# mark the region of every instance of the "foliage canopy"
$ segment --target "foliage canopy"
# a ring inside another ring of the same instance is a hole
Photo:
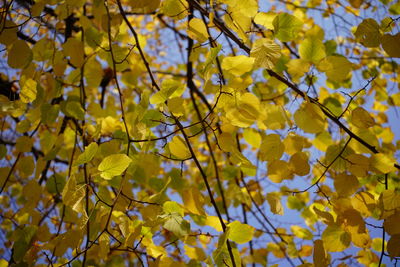
[[[9,0],[5,0],[1,10],[0,33],[1,54],[4,61],[1,74],[0,117],[0,173],[1,267],[8,263],[20,266],[42,265],[123,266],[130,264],[141,266],[204,266],[278,265],[285,266],[351,266],[357,263],[367,266],[376,266],[400,259],[400,184],[398,163],[400,144],[394,115],[400,103],[399,80],[400,35],[399,26],[400,4],[390,0],[371,1],[355,0],[262,1],[252,0]]]

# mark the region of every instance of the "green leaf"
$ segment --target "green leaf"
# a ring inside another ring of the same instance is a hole
[[[182,216],[176,213],[172,213],[165,216],[163,218],[167,219],[166,220],[163,225],[164,228],[174,233],[177,237],[181,237],[188,234],[190,231],[190,224],[185,220],[184,220]]]
[[[67,115],[79,120],[83,120],[85,116],[85,112],[81,105],[78,101],[67,101],[65,111],[66,109]]]
[[[317,63],[326,56],[325,51],[325,47],[322,41],[322,40],[315,38],[308,38],[304,40],[300,43],[299,49],[299,53],[301,58],[316,64]]]
[[[0,159],[4,158],[7,154],[7,149],[5,145],[1,144],[0,145]]]
[[[275,37],[279,39],[280,41],[285,42],[291,41],[297,38],[297,36],[303,25],[303,22],[294,16],[287,13],[282,13],[280,14],[274,18],[273,22],[274,30]]]
[[[96,142],[92,142],[92,143],[88,145],[83,153],[79,155],[78,159],[74,162],[74,166],[76,166],[90,162],[93,158],[97,152],[98,148],[98,146]]]
[[[161,90],[157,92],[152,96],[150,98],[150,103],[154,105],[163,103],[171,97],[180,97],[182,94],[185,88],[183,84],[179,81],[171,79],[167,79],[162,82],[161,86]]]
[[[238,221],[235,221],[227,225],[229,228],[228,239],[239,244],[243,244],[248,242],[252,240],[253,238],[254,233],[255,229],[251,226],[246,224],[243,224]]]
[[[163,205],[163,209],[164,213],[169,214],[177,213],[183,217],[184,215],[184,210],[177,202],[173,201],[166,201]]]
[[[58,174],[55,174],[48,178],[48,179],[46,182],[46,188],[49,193],[54,194],[58,194],[62,192],[65,185],[66,184],[65,177]]]
[[[187,16],[188,8],[188,4],[186,0],[166,0],[162,2],[162,4],[161,9],[162,13],[174,19],[182,19]]]
[[[101,177],[108,180],[114,177],[115,176],[121,175],[128,167],[132,161],[132,159],[126,155],[124,154],[115,154],[105,157],[98,167],[98,169],[101,173]]]

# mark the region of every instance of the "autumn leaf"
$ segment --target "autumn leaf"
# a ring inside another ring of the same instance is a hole
[[[105,179],[110,179],[114,177],[115,176],[121,175],[128,167],[132,160],[131,158],[124,154],[114,154],[109,156],[108,156],[102,160],[103,161],[99,164],[98,169],[101,173],[100,175]]]

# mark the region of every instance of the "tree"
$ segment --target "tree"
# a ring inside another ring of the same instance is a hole
[[[378,266],[399,260],[400,254],[400,214],[399,143],[397,109],[400,104],[399,80],[400,34],[398,26],[400,4],[394,1],[332,0],[327,1],[187,0],[116,0],[14,1],[3,1],[0,29],[1,54],[4,59],[0,82],[1,95],[0,176],[1,266],[9,263],[16,266],[45,265],[107,265],[169,266],[173,264],[195,266],[251,266],[277,263],[281,266]]]

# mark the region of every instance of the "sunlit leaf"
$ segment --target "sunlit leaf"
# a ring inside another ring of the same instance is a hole
[[[254,65],[256,67],[260,67],[270,69],[272,69],[281,55],[280,48],[280,46],[274,42],[268,39],[264,38],[262,39],[257,39],[253,44],[250,54],[251,57],[255,58]]]
[[[270,208],[271,212],[275,214],[282,215],[284,214],[284,210],[282,205],[281,202],[281,197],[278,193],[274,192],[270,192],[272,193],[267,193],[267,194],[266,198],[270,206]]]
[[[98,147],[97,143],[93,142],[87,146],[82,154],[80,154],[78,158],[74,163],[75,166],[87,163],[91,161],[95,155],[98,149]]]
[[[222,62],[222,66],[221,64],[222,69],[234,75],[239,76],[252,70],[255,60],[254,58],[243,56],[245,55],[241,55],[239,56],[229,57],[225,57]]]
[[[313,63],[317,63],[326,56],[325,51],[325,47],[323,43],[320,39],[314,38],[307,38],[301,42],[299,49],[300,57],[305,60],[309,61]]]
[[[170,151],[173,155],[179,159],[185,159],[190,157],[191,155],[190,151],[185,142],[182,138],[178,136],[174,136],[168,146],[169,146]]]
[[[101,173],[101,177],[105,179],[110,179],[114,177],[115,176],[121,175],[128,167],[132,161],[133,160],[126,155],[124,154],[113,154],[109,156],[108,156],[102,160],[103,161],[99,164],[98,169]]]
[[[305,103],[302,107],[295,112],[294,117],[296,124],[304,131],[308,133],[318,133],[323,131],[325,127],[325,123],[323,114],[321,110],[314,104],[309,103]],[[311,124],[310,121],[314,121]]]
[[[238,221],[235,221],[229,224],[228,223],[229,230],[228,239],[235,242],[239,244],[243,244],[248,242],[252,240],[254,232],[255,229],[251,226],[246,224],[243,224]]]
[[[197,18],[194,18],[189,21],[188,34],[191,38],[196,40],[200,42],[203,42],[207,40],[208,39],[208,35],[207,28],[203,21],[202,20]]]
[[[370,113],[361,107],[358,107],[352,111],[352,122],[356,127],[363,128],[367,128],[371,127],[376,123],[370,114]]]
[[[351,235],[340,227],[340,226],[335,225],[331,225],[326,228],[322,234],[322,240],[324,244],[324,246],[327,251],[334,252],[339,252],[344,250],[348,247],[350,246],[351,240]]]
[[[284,42],[290,41],[296,39],[300,29],[302,28],[303,24],[301,20],[294,16],[287,13],[281,13],[275,17],[273,21],[274,31],[275,36],[281,41]]]

